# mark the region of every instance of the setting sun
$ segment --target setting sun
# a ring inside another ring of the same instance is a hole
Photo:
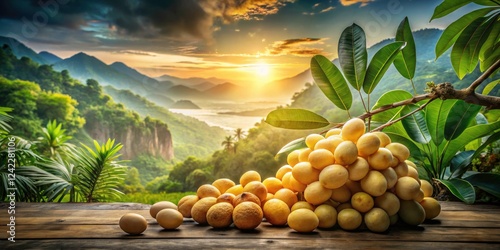
[[[270,66],[269,64],[265,63],[258,63],[257,65],[256,63],[254,67],[255,71],[255,72],[258,76],[265,77],[269,76],[271,71]]]

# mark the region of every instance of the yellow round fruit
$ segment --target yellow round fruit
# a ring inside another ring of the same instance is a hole
[[[407,163],[407,165],[416,169],[417,169],[417,167],[415,163],[409,160],[405,160],[405,163]]]
[[[150,215],[154,218],[156,218],[157,213],[162,210],[167,208],[171,208],[177,210],[178,210],[178,206],[173,203],[169,201],[161,201],[154,204],[150,207]]]
[[[304,162],[308,161],[308,157],[309,155],[312,151],[313,150],[309,148],[305,148],[301,150],[299,154],[299,162]]]
[[[348,203],[342,203],[336,207],[337,213],[338,213],[343,210],[347,208],[351,208],[352,210],[352,206],[350,202],[346,202]]]
[[[420,204],[424,209],[425,211],[425,218],[430,220],[435,218],[440,214],[441,210],[441,206],[439,202],[435,199],[431,197],[424,197]]]
[[[310,209],[308,210],[314,211],[314,209],[315,209],[313,205],[305,201],[298,201],[298,202],[294,204],[291,208],[291,212],[292,211],[303,208],[306,209]]]
[[[359,213],[364,213],[368,211],[373,208],[374,204],[374,200],[372,196],[367,193],[363,192],[359,192],[354,194],[351,198],[351,202],[352,208],[356,209]]]
[[[424,222],[426,215],[424,208],[417,202],[413,200],[400,200],[401,204],[400,209],[398,212],[399,218],[405,223],[409,225],[416,226]]]
[[[329,199],[331,199],[330,198],[332,194],[332,190],[324,187],[319,181],[317,181],[308,185],[304,191],[304,196],[305,200],[313,205],[318,205],[323,203]]]
[[[263,210],[264,216],[269,223],[276,226],[282,226],[286,224],[287,223],[287,219],[290,213],[290,209],[287,204],[283,201],[279,199],[274,198],[268,201],[267,201],[263,207]]]
[[[347,166],[347,169],[349,173],[349,179],[353,181],[358,181],[365,177],[368,172],[370,169],[369,165],[366,159],[362,157],[357,157],[357,160],[351,164]]]
[[[183,222],[183,216],[178,210],[170,208],[166,208],[158,212],[156,219],[159,225],[165,229],[171,230],[174,229],[178,228]]]
[[[433,187],[429,181],[425,180],[421,180],[421,189],[423,190],[425,198],[426,197],[432,197],[433,193]]]
[[[249,192],[254,194],[259,198],[261,202],[265,200],[267,196],[267,189],[263,183],[259,181],[252,181],[245,185],[243,189],[243,192]]]
[[[337,222],[340,227],[345,230],[354,230],[358,228],[361,225],[362,221],[362,216],[357,210],[350,208],[346,208],[339,211],[338,214],[337,218]]]
[[[327,166],[333,164],[335,160],[334,161],[334,157],[333,153],[326,149],[316,149],[311,152],[308,157],[308,160],[312,167],[316,169],[321,170]]]
[[[360,181],[355,181],[347,180],[345,186],[350,190],[351,194],[353,194],[359,192],[363,192]]]
[[[197,201],[193,206],[191,210],[191,213],[193,220],[202,225],[208,224],[207,223],[206,215],[210,207],[216,204],[217,198],[211,197],[206,197]]]
[[[234,194],[230,193],[226,193],[222,194],[218,197],[216,202],[218,203],[225,202],[230,203],[232,206],[235,197],[237,197]]]
[[[296,192],[303,192],[307,186],[307,185],[302,183],[298,181],[291,175],[289,179],[289,183],[290,189]]]
[[[292,190],[285,188],[278,190],[274,195],[274,197],[283,201],[291,208],[298,200],[297,196]]]
[[[287,157],[287,164],[292,167],[299,162],[299,158],[300,150],[295,150],[291,152],[290,152]]]
[[[311,164],[308,162],[301,162],[294,166],[291,173],[295,179],[296,180],[306,185],[318,180],[319,178],[320,170],[313,168]]]
[[[390,150],[393,156],[397,158],[398,158],[399,162],[403,162],[409,158],[410,154],[410,152],[408,148],[404,145],[400,143],[394,142],[391,143],[385,146],[386,149]]]
[[[268,200],[269,202],[269,200],[274,198],[274,194],[268,193],[266,199],[267,200],[265,200],[261,203],[261,207],[263,207]]]
[[[346,166],[356,161],[358,157],[358,150],[354,142],[350,141],[343,141],[336,148],[334,153],[335,163],[341,165]]]
[[[367,159],[370,166],[372,168],[376,170],[382,170],[386,169],[390,166],[393,159],[392,152],[385,148],[379,148],[375,153],[370,155]]]
[[[398,179],[398,181],[395,187],[395,192],[398,197],[403,200],[412,200],[417,196],[420,191],[420,186],[418,182],[413,178],[408,176],[406,176]]]
[[[366,176],[360,181],[361,187],[363,191],[373,196],[379,196],[385,193],[387,189],[387,181],[384,175],[378,171],[374,170],[370,170]]]
[[[419,179],[419,175],[417,169],[413,167],[409,167],[408,170],[408,174],[407,176],[411,177],[416,180],[419,184],[420,186],[421,180]]]
[[[273,194],[280,189],[284,187],[283,186],[281,180],[277,178],[273,177],[269,177],[265,179],[264,180],[262,183],[266,188],[268,192]]]
[[[235,207],[241,203],[246,201],[251,202],[253,202],[260,206],[261,206],[261,201],[259,197],[252,193],[248,192],[242,192],[242,193],[236,196],[235,197],[233,200],[233,207]]]
[[[223,203],[218,203],[211,206],[206,215],[207,221],[208,224],[214,228],[224,228],[229,227],[232,223],[233,205],[225,202]]]
[[[380,171],[384,176],[386,178],[387,184],[387,189],[390,189],[394,187],[398,180],[398,178],[397,174],[394,169],[389,167],[390,168],[388,168],[384,170]]]
[[[389,228],[390,224],[390,218],[389,216],[383,209],[375,207],[369,211],[364,215],[364,220],[365,224],[370,231],[375,232],[380,232],[378,233],[384,232]]]
[[[342,203],[350,201],[352,194],[348,187],[345,185],[335,189],[332,189],[332,194],[331,198],[332,200],[337,202]]]
[[[283,177],[285,173],[293,171],[292,170],[292,166],[290,165],[285,165],[281,167],[280,167],[276,173],[275,177],[280,180],[282,180]]]
[[[321,140],[316,143],[314,150],[321,149],[325,149],[329,151],[333,154],[337,146],[343,141],[340,137],[336,136],[334,137],[333,137]]]
[[[298,209],[290,213],[287,219],[288,226],[298,232],[304,233],[311,232],[318,227],[319,223],[319,220],[316,214],[312,211],[308,209]]]
[[[406,162],[399,162],[398,165],[397,165],[394,167],[393,168],[395,171],[398,177],[399,178],[404,176],[408,176],[408,166]]]
[[[203,184],[205,185],[201,185],[197,190],[197,196],[201,199],[207,197],[212,197],[216,198],[220,196],[221,194],[221,192],[215,186],[208,184]]]
[[[319,179],[320,182],[325,188],[334,189],[338,188],[344,185],[348,179],[349,174],[347,169],[341,165],[335,164],[326,167],[320,172]]]
[[[365,133],[366,129],[365,124],[363,120],[358,118],[353,118],[349,120],[343,125],[341,132],[341,135],[343,140],[348,140],[352,142],[355,142]]]
[[[239,229],[244,230],[250,230],[254,229],[259,226],[262,221],[263,217],[263,212],[260,206],[253,202],[243,202],[234,207],[232,217],[234,225]]]
[[[292,189],[292,187],[290,181],[290,180],[292,176],[292,172],[288,172],[284,174],[282,180],[282,184],[284,188]]]
[[[424,199],[425,195],[424,196],[424,191],[420,188],[419,192],[417,192],[417,193],[413,199],[418,202],[420,202]]]
[[[380,140],[378,136],[372,133],[367,133],[365,134],[364,134],[357,140],[356,145],[358,149],[358,155],[365,157],[370,155],[376,152],[380,147]]]
[[[180,199],[178,203],[178,211],[186,218],[191,218],[191,210],[193,206],[199,199],[200,198],[196,195],[187,195]]]
[[[243,188],[241,184],[238,184],[232,187],[227,190],[226,189],[226,193],[230,193],[236,195],[238,195],[242,193],[243,192]]]
[[[119,225],[121,229],[125,232],[129,234],[136,235],[143,233],[147,228],[148,224],[146,219],[141,215],[136,213],[127,213],[121,217],[119,221]]]
[[[324,228],[324,229],[333,227],[336,224],[337,220],[337,211],[333,206],[325,204],[324,204],[317,206],[314,212],[319,220],[318,228]]]
[[[331,136],[336,135],[340,135],[340,134],[342,130],[341,128],[332,128],[334,129],[330,129],[325,135],[325,138],[329,138]]]
[[[375,206],[384,209],[389,216],[396,215],[400,208],[400,201],[398,197],[394,194],[390,192],[387,192],[382,195],[375,198]]]
[[[311,134],[307,136],[306,135],[305,142],[308,148],[312,150],[317,142],[323,139],[325,139],[322,135],[318,134]]]
[[[261,178],[260,174],[257,171],[251,170],[242,174],[239,181],[243,188],[245,185],[253,181],[256,181],[261,182]]]
[[[380,141],[380,147],[384,147],[392,142],[390,138],[386,133],[378,131],[375,132],[371,132],[374,134],[379,137]]]
[[[225,193],[228,189],[236,185],[233,181],[227,178],[223,178],[215,180],[212,184],[214,186],[219,190],[221,194]]]

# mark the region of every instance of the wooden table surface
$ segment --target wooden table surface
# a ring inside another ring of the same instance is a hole
[[[15,242],[8,242],[6,224],[10,223],[10,215],[8,215],[8,204],[0,202],[0,225],[2,225],[2,236],[0,240],[0,249],[78,249],[85,248],[104,249],[111,248],[134,249],[246,249],[285,249],[289,248],[380,249],[388,248],[397,249],[500,249],[500,206],[492,205],[468,205],[458,202],[442,202],[442,212],[435,220],[425,222],[416,228],[397,224],[384,233],[372,233],[365,229],[352,232],[344,231],[337,226],[329,230],[316,229],[313,233],[300,234],[287,227],[274,227],[264,221],[255,231],[243,232],[233,227],[222,230],[216,230],[208,226],[201,226],[190,219],[185,219],[184,223],[176,230],[163,230],[149,214],[149,205],[129,203],[17,203],[15,211]],[[127,235],[118,226],[119,217],[128,212],[141,213],[148,221],[148,228],[142,235],[134,236]]]

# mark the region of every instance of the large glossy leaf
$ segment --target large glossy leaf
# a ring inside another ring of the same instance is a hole
[[[483,61],[487,58],[487,54],[490,54],[493,48],[494,49],[498,45],[500,38],[500,22],[497,21],[493,23],[493,26],[491,31],[480,50],[479,54],[479,58],[482,62]],[[498,20],[500,13],[491,18]]]
[[[301,109],[278,109],[270,112],[264,121],[273,126],[282,128],[293,129],[310,129],[321,128],[326,126],[330,124],[326,119],[319,115],[313,112],[307,110]]]
[[[367,65],[368,57],[366,47],[366,39],[365,34],[362,28],[355,24],[348,27],[343,31],[339,40],[338,54],[339,56],[339,62],[345,77],[354,88],[359,91],[362,87]]]
[[[500,198],[500,176],[499,174],[491,173],[478,173],[469,176],[465,178],[464,179],[473,185],[499,198]]]
[[[467,103],[462,100],[458,100],[460,101],[455,102],[451,108],[448,114],[444,128],[444,137],[448,140],[452,140],[458,137],[470,124],[472,120],[474,120],[477,114],[481,108],[481,106]]]
[[[402,123],[406,131],[412,140],[420,143],[425,144],[429,143],[432,139],[428,128],[426,123],[425,114],[420,110],[402,120]],[[406,105],[403,109],[400,116],[403,116],[412,112],[419,107],[416,105]]]
[[[472,151],[464,151],[454,156],[451,161],[451,166],[450,168],[453,174],[452,178],[453,177],[458,177],[462,175],[467,169],[467,168],[474,158],[475,158],[488,146],[492,143],[498,141],[500,138],[500,131],[499,131],[489,136],[487,140],[473,151],[470,153]]]
[[[363,84],[363,89],[365,93],[369,94],[373,91],[384,75],[387,70],[394,60],[397,55],[405,46],[405,42],[393,42],[382,47],[373,57],[368,67]]]
[[[490,54],[489,52],[487,57],[486,55],[486,58],[480,62],[480,70],[483,71],[487,70],[490,67],[497,61],[500,60],[500,43],[496,45]]]
[[[444,138],[444,134],[446,119],[451,108],[457,100],[450,99],[446,100],[436,99],[428,105],[425,109],[426,121],[433,143],[437,146],[441,144]]]
[[[470,3],[473,1],[469,0],[444,0],[443,2],[436,7],[430,21],[434,20],[435,19],[443,17],[451,13],[465,5]]]
[[[496,79],[498,80],[495,80],[491,82],[485,86],[482,92],[483,95],[488,95],[499,83],[500,85],[500,79]]]
[[[472,204],[476,201],[475,200],[476,197],[474,187],[467,181],[460,179],[458,179],[454,179],[446,180],[440,179],[437,180],[444,184],[453,195],[458,198],[464,202],[468,204]]]
[[[410,25],[407,17],[400,23],[400,24],[397,30],[396,37],[395,36],[396,41],[401,41],[406,42],[406,46],[402,50],[396,57],[393,62],[396,68],[400,74],[404,77],[408,79],[413,79],[414,77],[416,65],[416,50],[415,43]]]
[[[402,101],[410,99],[414,96],[405,90],[392,90],[385,93],[380,97],[372,108],[372,111],[381,107]],[[384,123],[391,121],[400,117],[400,113],[404,106],[401,107],[389,109],[385,111],[372,116],[372,120],[377,122]],[[405,130],[400,122],[392,125],[383,131],[390,131],[395,132],[401,134],[406,134]]]
[[[305,138],[299,138],[288,143],[280,149],[278,153],[276,154],[279,155],[285,153],[289,153],[293,151],[293,150],[300,149],[307,147],[307,146],[305,143]]]
[[[390,137],[392,142],[398,142],[404,145],[409,149],[411,156],[419,161],[423,161],[425,160],[422,151],[421,147],[409,138],[403,136],[399,134],[391,132],[384,132]]]
[[[438,58],[447,50],[453,45],[463,30],[472,23],[476,19],[483,16],[496,9],[497,8],[482,8],[484,9],[479,9],[471,12],[463,16],[452,23],[444,30],[437,43],[435,48],[436,58]]]
[[[335,105],[341,109],[345,110],[349,110],[352,104],[352,95],[344,77],[342,75],[339,69],[329,60],[325,57],[321,55],[315,55],[311,60],[311,71],[313,78],[315,82],[322,91]]]

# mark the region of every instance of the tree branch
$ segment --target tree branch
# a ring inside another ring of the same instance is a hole
[[[474,93],[475,89],[485,80],[492,74],[500,67],[500,60],[498,60],[489,68],[478,78],[466,89],[469,93]]]

